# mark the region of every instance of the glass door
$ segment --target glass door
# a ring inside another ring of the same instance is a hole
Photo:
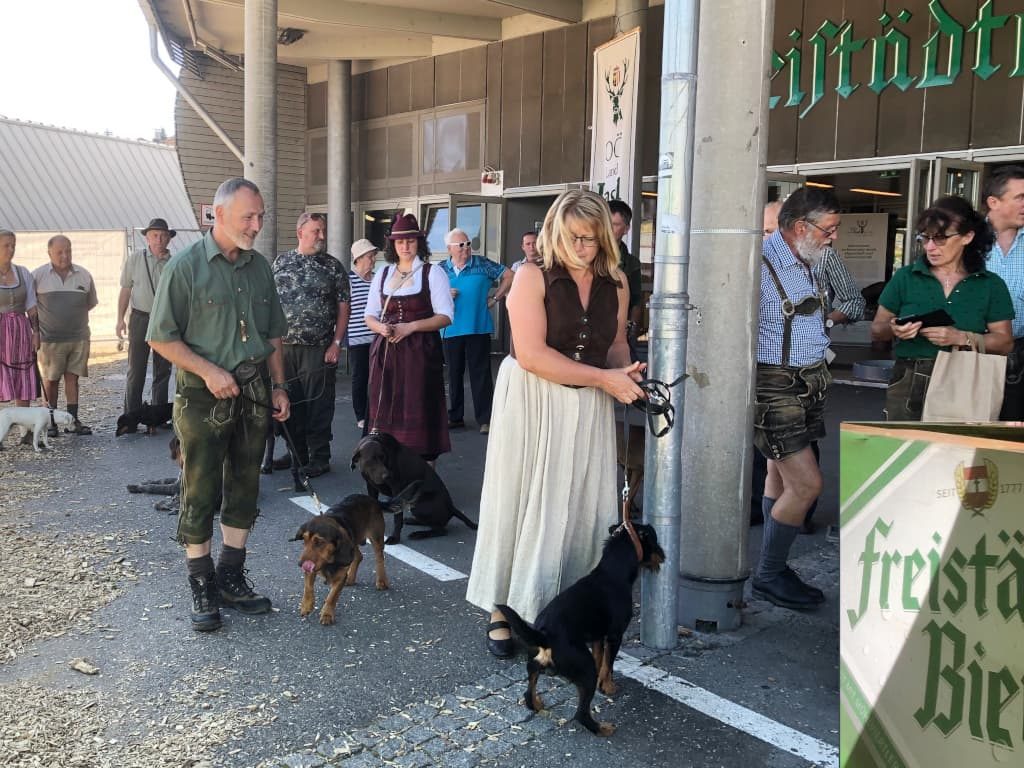
[[[504,245],[503,241],[505,224],[505,202],[502,197],[465,194],[449,194],[448,209],[448,219],[451,223],[449,229],[456,228],[462,229],[468,236],[472,245],[472,252],[501,265]],[[491,310],[493,322],[496,330],[492,338],[492,352],[502,352],[508,349],[508,339],[507,324],[503,321],[504,303],[499,301]]]
[[[934,166],[932,190],[934,199],[944,195],[957,195],[970,202],[973,207],[977,209],[980,204],[980,187],[983,164],[960,159],[938,158],[933,161]]]

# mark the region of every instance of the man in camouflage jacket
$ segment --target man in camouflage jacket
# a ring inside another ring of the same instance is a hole
[[[335,406],[335,384],[340,348],[346,336],[349,314],[348,278],[341,263],[325,252],[326,222],[322,213],[302,213],[297,222],[297,248],[276,257],[272,269],[280,300],[288,323],[288,329],[283,341],[284,363],[292,409],[287,425],[305,476],[315,477],[329,471],[331,430]],[[289,466],[289,456],[274,461],[275,469]]]

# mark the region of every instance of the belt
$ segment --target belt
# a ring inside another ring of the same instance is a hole
[[[758,369],[780,370],[794,372],[809,370],[815,370],[822,367],[827,367],[826,361],[823,358],[821,361],[807,366],[787,366],[762,363],[756,363]]]

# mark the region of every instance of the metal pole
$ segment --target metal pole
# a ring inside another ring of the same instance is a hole
[[[634,75],[637,89],[637,107],[634,119],[634,157],[631,189],[623,191],[623,200],[629,204],[633,212],[633,226],[631,226],[628,247],[631,254],[638,256],[640,246],[642,186],[642,176],[645,128],[647,117],[647,109],[645,51],[648,44],[648,26],[647,22],[648,0],[615,0],[615,31],[616,35],[640,26],[640,54],[636,63]]]
[[[770,58],[775,0],[720,0],[700,19],[700,86],[698,90],[696,134],[702,137],[700,153],[694,167],[694,186],[702,192],[695,200],[690,295],[695,306],[688,341],[686,403],[682,460],[682,524],[679,619],[684,626],[708,630],[733,630],[740,626],[743,586],[749,572],[747,556],[758,297],[767,140]]]
[[[243,165],[244,157],[241,151],[226,133],[163,62],[160,58],[158,47],[158,32],[154,21],[150,19],[150,44],[151,58],[155,64],[197,114]]]
[[[277,228],[277,0],[246,0],[244,12],[244,41],[245,55],[244,78],[244,130],[245,176],[261,189],[266,212],[263,227],[254,247],[271,261],[278,253]]]
[[[352,240],[351,189],[352,185],[351,162],[351,93],[352,63],[347,61],[329,61],[328,66],[328,135],[327,139],[328,161],[327,175],[328,189],[328,251],[348,268],[350,264],[350,248]]]
[[[684,370],[687,355],[689,236],[692,197],[699,7],[699,0],[666,0],[662,63],[660,136],[659,141],[657,235],[655,254],[654,292],[650,301],[651,336],[649,376],[664,381],[674,381]],[[648,647],[669,650],[677,645],[677,597],[680,562],[680,513],[682,474],[679,459],[683,437],[684,389],[681,385],[672,390],[677,411],[677,426],[658,440],[649,435],[646,441],[644,511],[647,522],[654,526],[667,558],[659,574],[644,573],[642,580],[641,642]]]

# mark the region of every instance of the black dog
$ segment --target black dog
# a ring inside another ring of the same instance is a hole
[[[656,572],[665,558],[654,529],[646,524],[634,524],[643,552],[643,559],[638,561],[635,548],[627,532],[618,525],[610,527],[610,538],[605,542],[601,559],[593,571],[559,594],[540,612],[533,628],[507,605],[496,605],[508,620],[514,634],[528,649],[528,686],[525,697],[525,705],[533,711],[543,710],[543,703],[536,689],[538,675],[543,670],[563,676],[576,685],[579,703],[573,718],[593,733],[606,736],[614,733],[614,725],[594,721],[591,705],[597,686],[608,696],[615,692],[611,671],[625,631],[632,617],[632,588],[642,566]]]
[[[163,425],[171,420],[173,412],[173,403],[150,405],[147,401],[138,409],[122,414],[117,420],[115,436],[120,436],[137,432],[139,424],[146,425],[149,436],[155,434],[158,427]]]
[[[382,494],[394,497],[412,483],[420,482],[418,501],[411,511],[414,524],[427,526],[429,530],[410,533],[411,540],[446,535],[445,525],[454,515],[471,529],[476,530],[478,525],[456,508],[446,487],[432,467],[420,456],[402,445],[391,435],[384,433],[373,433],[361,439],[352,455],[351,468],[359,470],[366,483],[368,495],[376,499]],[[404,517],[400,512],[395,515],[393,532],[385,543],[392,544],[399,543]]]

